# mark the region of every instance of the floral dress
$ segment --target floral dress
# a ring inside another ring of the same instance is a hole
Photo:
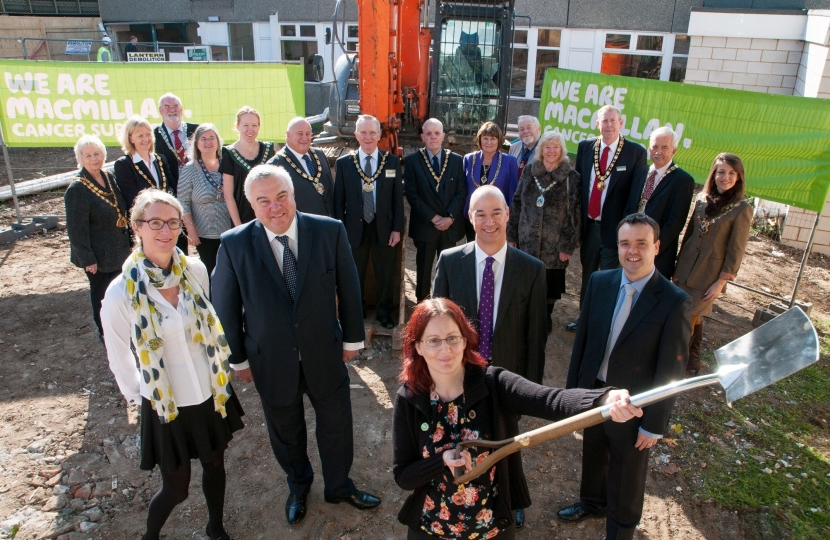
[[[496,466],[468,484],[455,485],[449,472],[433,480],[429,486],[422,511],[421,528],[427,533],[443,539],[488,539],[496,537],[500,531],[494,524],[493,510],[497,487],[495,480]],[[423,430],[431,429],[432,436],[423,448],[423,457],[428,458],[439,454],[448,449],[454,448],[459,441],[490,438],[490,434],[468,429],[462,426],[471,422],[464,410],[464,396],[444,403],[433,390],[430,395],[432,425],[422,425]],[[489,451],[478,452],[476,448],[468,448],[474,463],[479,463],[489,455]]]

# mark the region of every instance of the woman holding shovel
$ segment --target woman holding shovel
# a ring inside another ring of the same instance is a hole
[[[464,440],[500,440],[519,435],[518,418],[523,414],[553,421],[613,402],[611,414],[613,421],[623,422],[642,414],[642,410],[629,404],[628,390],[563,390],[538,385],[501,368],[489,366],[477,352],[478,336],[457,305],[449,300],[438,298],[424,300],[415,309],[404,334],[404,362],[401,377],[402,385],[395,398],[393,433],[393,470],[397,485],[411,492],[397,518],[409,527],[407,539],[428,539],[436,536],[475,539],[514,539],[513,508],[530,506],[530,497],[518,454],[511,455],[468,484],[453,484],[453,468],[469,471],[489,454],[473,448],[462,451],[456,460],[454,447]]]

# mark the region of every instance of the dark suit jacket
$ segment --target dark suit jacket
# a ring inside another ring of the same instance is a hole
[[[363,230],[363,188],[364,182],[358,172],[351,153],[337,159],[335,166],[334,205],[334,217],[344,223],[352,249],[357,249],[361,241]],[[386,154],[385,171],[375,181],[375,218],[372,224],[377,227],[379,241],[387,245],[392,232],[402,232],[404,223],[403,192],[403,184],[401,178],[400,159],[396,156],[379,150],[379,155]],[[394,174],[390,178],[387,174]]]
[[[223,234],[212,279],[212,300],[231,349],[231,365],[249,361],[257,390],[270,406],[286,406],[294,400],[298,390],[300,359],[311,396],[328,396],[348,381],[347,369],[342,360],[343,342],[359,342],[365,339],[358,275],[343,225],[338,221],[324,217],[298,213],[298,268],[296,301],[292,304],[285,281],[267,239],[265,228],[257,219]]]
[[[155,127],[153,131],[155,142],[154,144],[156,153],[165,157],[171,170],[171,173],[177,183],[179,176],[179,171],[178,162],[175,154],[166,143],[161,132],[163,128],[163,124]],[[193,134],[198,126],[198,124],[190,123],[185,123],[187,137],[190,138]]]
[[[125,155],[114,162],[114,171],[116,182],[125,200],[128,209],[131,209],[134,201],[140,191],[155,186],[148,183],[135,169],[131,156]],[[176,197],[177,192],[177,180],[178,176],[174,177],[168,163],[164,155],[157,154],[158,158],[155,162],[156,171],[160,181],[163,173],[167,183],[167,192]],[[153,177],[144,162],[138,162],[138,166],[151,181]]]
[[[315,214],[334,218],[333,180],[330,167],[326,156],[322,150],[311,147],[311,151],[315,152],[319,159],[322,172],[321,173],[320,182],[325,188],[322,195],[316,191],[314,183],[297,173],[290,163],[294,164],[301,170],[305,170],[302,164],[287,147],[283,147],[266,164],[284,167],[291,177],[294,186],[297,211],[308,214]]]
[[[654,190],[646,205],[644,213],[654,219],[660,227],[660,251],[655,259],[655,265],[660,273],[669,279],[674,273],[679,244],[679,236],[684,227],[694,193],[694,178],[681,168],[676,168],[664,178],[660,182]],[[624,215],[629,215],[638,211],[639,202],[645,185],[649,168],[645,166],[636,170],[633,178],[629,200]]]
[[[544,264],[537,259],[508,245],[498,308],[496,315],[492,347],[492,365],[502,367],[538,384],[543,381],[547,335],[546,286],[546,273]],[[478,303],[476,270],[475,242],[445,250],[440,255],[431,296],[448,298],[460,306],[468,318],[478,327]]]
[[[681,379],[688,359],[688,345],[691,331],[690,322],[692,299],[656,271],[636,301],[610,355],[606,382],[609,386],[628,389],[632,395]],[[597,271],[591,275],[582,306],[567,379],[567,388],[593,388],[602,363],[616,305],[623,269]],[[675,399],[668,399],[646,407],[643,416],[621,424],[609,422],[604,423],[606,433],[611,437],[624,437],[641,427],[649,433],[663,434]]]
[[[646,151],[643,146],[626,138],[609,179],[606,182],[607,195],[601,211],[601,237],[603,246],[609,249],[616,249],[617,234],[616,229],[620,221],[627,215],[625,211],[628,201],[633,176],[636,169],[646,165]],[[582,230],[584,235],[587,230],[588,212],[591,191],[593,187],[591,176],[594,160],[594,144],[600,144],[601,138],[579,142],[574,169],[583,177],[582,188]],[[613,156],[609,156],[609,163]]]
[[[416,151],[404,158],[404,174],[405,194],[411,208],[410,216],[409,235],[414,241],[427,242],[437,241],[441,233],[431,222],[434,216],[452,217],[455,221],[446,231],[450,241],[457,241],[465,235],[463,210],[467,192],[462,156],[449,152],[448,163],[437,192],[435,181],[428,169],[420,151]]]

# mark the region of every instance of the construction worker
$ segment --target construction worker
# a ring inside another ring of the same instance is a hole
[[[105,36],[102,40],[102,46],[98,49],[97,58],[97,62],[112,62],[112,54],[109,48],[111,43],[111,38]]]

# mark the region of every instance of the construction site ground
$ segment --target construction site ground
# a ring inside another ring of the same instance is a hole
[[[12,528],[19,527],[16,538],[138,540],[142,534],[149,500],[160,486],[159,474],[138,469],[138,428],[136,410],[127,408],[108,367],[104,346],[99,342],[90,311],[87,281],[82,271],[69,263],[69,242],[65,230],[49,230],[0,247],[0,520],[0,537],[9,538]],[[317,479],[310,493],[307,516],[298,526],[288,527],[282,510],[288,493],[285,478],[272,455],[257,393],[252,385],[233,383],[246,412],[245,429],[236,434],[227,452],[226,528],[236,540],[285,539],[402,539],[407,531],[395,518],[407,494],[395,485],[391,469],[391,433],[392,399],[399,385],[400,353],[391,349],[391,338],[376,336],[349,368],[351,378],[355,458],[351,474],[357,485],[382,497],[380,508],[365,512],[324,502],[319,458],[314,437],[315,417],[307,402],[309,453]],[[708,539],[779,538],[786,535],[786,527],[769,526],[777,517],[772,511],[727,508],[696,496],[686,483],[695,472],[675,454],[678,450],[662,443],[653,450],[643,517],[636,539]],[[592,519],[576,525],[561,524],[554,518],[557,509],[576,500],[579,489],[581,438],[578,432],[522,453],[533,504],[527,511],[527,524],[517,538],[599,539],[604,533],[604,520]],[[738,281],[780,295],[790,294],[802,253],[761,238],[751,240]],[[555,306],[553,331],[547,342],[545,384],[563,386],[574,337],[563,328],[578,315],[579,257],[574,257],[568,272],[568,294]],[[748,332],[755,309],[770,300],[731,286],[707,321],[704,347],[708,352]],[[176,509],[163,530],[166,539],[203,539],[207,513],[200,487],[199,465],[195,464],[189,499]],[[813,319],[830,318],[830,265],[825,257],[813,256],[802,281],[799,298],[813,303]],[[64,214],[62,192],[25,198],[24,214]],[[725,409],[722,396],[706,388],[680,397],[674,411],[695,407]],[[414,247],[407,246],[406,283],[411,290],[414,277]],[[817,443],[826,461],[828,453],[827,408],[815,414],[825,414],[823,436]],[[11,204],[1,203],[0,229],[14,221]],[[542,421],[524,417],[522,429],[541,427]]]

